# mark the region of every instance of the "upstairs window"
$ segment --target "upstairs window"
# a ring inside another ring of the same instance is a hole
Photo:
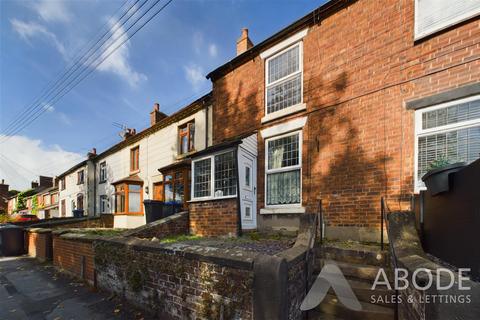
[[[57,204],[58,202],[58,193],[55,193],[51,195],[51,203],[53,204]]]
[[[276,54],[266,60],[266,114],[270,114],[302,103],[303,100],[302,95],[302,61],[303,57],[302,50],[302,41]]]
[[[77,184],[84,184],[84,170],[81,170],[77,172]]]
[[[266,206],[293,205],[300,205],[301,203],[301,131],[271,138],[266,140],[267,157],[266,162]]]
[[[65,180],[66,178],[64,177],[60,179],[60,190],[65,190]]]
[[[130,152],[130,171],[133,172],[139,171],[139,146],[136,147],[131,149]]]
[[[100,183],[103,183],[107,181],[107,171],[106,162],[101,162],[99,166],[99,179]]]
[[[464,21],[480,14],[480,1],[476,0],[415,0],[415,40],[419,39]]]
[[[185,154],[193,151],[194,149],[195,122],[194,124],[193,120],[192,122],[187,123],[179,127],[178,134],[179,148],[178,153],[181,154]]]
[[[193,199],[197,199],[201,198],[206,199],[210,199],[236,196],[237,192],[237,182],[236,163],[233,151],[229,151],[218,154],[209,156],[203,159],[193,161]]]
[[[436,160],[444,159],[451,163],[456,162],[463,162],[470,163],[480,157],[480,95],[468,98],[454,101],[416,111],[415,120],[417,153],[416,162],[416,187],[420,188],[424,187],[421,177],[428,172],[430,165]]]

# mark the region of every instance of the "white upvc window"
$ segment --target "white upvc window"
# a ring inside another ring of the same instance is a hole
[[[454,25],[469,19],[480,14],[480,0],[415,0],[415,40],[417,40]]]
[[[100,198],[100,213],[108,213],[110,205],[109,200],[107,195],[101,195]]]
[[[265,164],[265,206],[273,208],[277,207],[294,206],[301,206],[302,190],[302,131],[297,131],[270,138],[265,140],[266,145]]]
[[[233,150],[224,151],[201,158],[192,161],[192,200],[204,200],[236,197],[237,193],[237,175],[235,154]]]
[[[99,166],[99,183],[106,182],[107,178],[107,171],[106,162],[101,162]]]
[[[480,95],[462,99],[418,110],[415,113],[415,133],[416,137],[415,142],[415,192],[425,188],[421,178],[428,171],[429,167],[435,160],[444,159],[451,163],[456,162],[463,162],[470,163],[480,157]]]

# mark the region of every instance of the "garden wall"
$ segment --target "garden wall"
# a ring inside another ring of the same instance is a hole
[[[243,319],[252,319],[252,285],[254,277],[252,270],[253,260],[256,254],[234,250],[226,250],[190,245],[173,244],[163,245],[158,242],[137,239],[117,238],[95,242],[95,262],[98,287],[125,297],[130,302],[145,309],[150,310],[158,316],[165,315],[179,319],[195,318],[216,319],[230,319],[237,316]]]
[[[25,239],[26,251],[29,256],[36,258],[40,261],[43,262],[52,260],[52,255],[53,251],[52,246],[52,229],[36,228],[32,228],[25,231]]]
[[[203,236],[222,236],[226,235],[233,236],[237,235],[238,222],[237,199],[233,198],[234,199],[226,199],[205,201],[193,202],[189,203],[190,225],[190,233]]]
[[[100,237],[90,236],[84,234],[72,233],[63,233],[66,231],[53,231],[53,264],[62,271],[75,277],[84,280],[89,286],[96,286],[95,273],[93,242]]]
[[[127,231],[122,235],[127,236],[131,236],[141,238],[154,238],[161,239],[166,237],[184,234],[189,234],[189,219],[188,212],[181,212],[170,216],[147,224],[139,227],[132,230]]]

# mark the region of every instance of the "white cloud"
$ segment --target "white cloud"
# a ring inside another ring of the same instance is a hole
[[[207,82],[207,81],[204,75],[204,71],[202,67],[194,64],[191,64],[187,66],[184,66],[185,76],[192,86],[194,90],[198,91],[205,82]]]
[[[130,42],[126,41],[101,64],[97,67],[99,71],[114,73],[126,81],[132,87],[136,87],[141,82],[147,80],[147,75],[135,71],[132,67],[129,62],[130,50],[129,52]],[[106,57],[120,44],[127,39],[127,35],[123,34],[125,30],[116,22],[111,20],[110,23],[111,27],[110,32],[112,33],[112,37],[101,47],[107,50],[102,54],[102,58]]]
[[[31,139],[25,136],[12,136],[0,145],[0,153],[2,156],[0,163],[0,175],[12,188],[21,190],[29,188],[30,182],[38,179],[38,175],[45,175],[49,176],[58,175],[85,158],[82,154],[71,152],[64,150],[58,145],[53,145],[47,146],[41,140]],[[6,161],[3,157],[7,157]]]
[[[37,0],[32,4],[31,8],[36,11],[39,16],[44,20],[48,22],[70,22],[72,17],[70,12],[66,5],[66,1],[41,0]]]
[[[204,38],[203,33],[199,32],[195,32],[193,35],[193,41],[192,39],[194,51],[198,54],[199,54],[203,51],[202,50],[204,43]]]
[[[65,59],[67,58],[66,51],[64,46],[58,39],[55,34],[49,31],[42,25],[38,24],[34,22],[26,22],[16,19],[12,19],[10,20],[13,30],[19,34],[19,36],[27,42],[30,43],[30,40],[38,36],[43,37],[50,41],[51,43],[64,58]]]
[[[217,46],[213,43],[209,45],[208,49],[209,55],[213,58],[215,58],[217,56],[218,52]]]

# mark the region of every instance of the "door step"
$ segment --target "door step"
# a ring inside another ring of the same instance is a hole
[[[309,319],[328,319],[327,315],[331,317],[331,319],[365,320],[392,320],[394,317],[394,310],[388,307],[376,305],[364,302],[360,302],[363,310],[357,311],[348,309],[333,295],[328,294],[319,306],[313,310],[309,311]]]
[[[317,246],[315,249],[315,256],[337,261],[358,264],[362,264],[378,266],[386,266],[390,264],[389,252],[386,250],[382,251],[379,245],[374,245],[370,244],[368,245],[355,242],[329,242],[321,246]]]

